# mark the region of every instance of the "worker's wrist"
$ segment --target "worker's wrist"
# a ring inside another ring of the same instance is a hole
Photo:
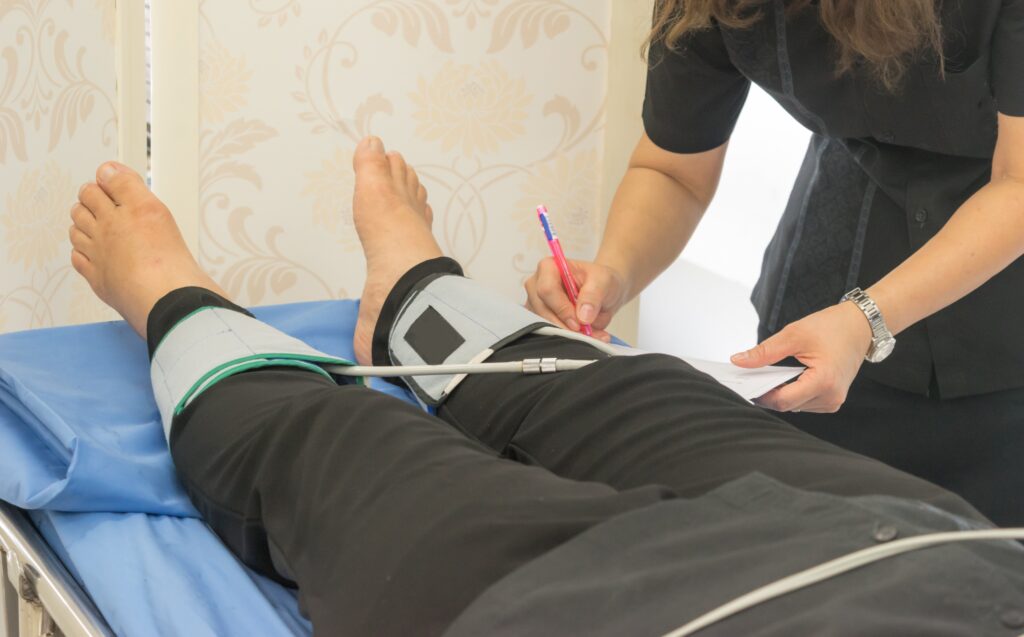
[[[907,309],[904,296],[897,293],[883,281],[869,288],[865,291],[875,303],[879,310],[888,330],[894,335],[898,335],[916,320],[908,320],[906,313]]]
[[[849,327],[848,332],[857,343],[857,351],[863,355],[867,354],[871,346],[874,337],[870,322],[861,308],[856,303],[850,300],[839,303],[839,309],[846,321]]]
[[[598,254],[595,260],[596,264],[611,270],[621,290],[623,299],[631,299],[635,288],[635,281],[633,277],[633,270],[627,260],[602,252]]]

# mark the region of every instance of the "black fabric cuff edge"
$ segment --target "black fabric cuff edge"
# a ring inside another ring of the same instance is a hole
[[[235,304],[216,293],[202,287],[184,287],[171,291],[156,302],[147,317],[147,343],[149,358],[152,359],[157,348],[166,335],[182,320],[192,313],[204,307],[215,307],[238,312],[251,317],[253,316],[249,311]]]

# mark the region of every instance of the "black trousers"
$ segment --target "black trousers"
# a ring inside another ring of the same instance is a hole
[[[198,509],[227,545],[248,565],[278,580],[298,583],[301,602],[318,635],[436,635],[442,633],[471,602],[493,583],[599,523],[668,498],[694,496],[756,471],[796,487],[841,495],[884,494],[922,500],[968,518],[984,519],[963,500],[924,481],[806,435],[757,408],[674,357],[650,356],[609,358],[578,371],[546,377],[474,376],[466,380],[435,417],[403,402],[359,386],[338,386],[321,376],[292,368],[252,371],[222,381],[195,400],[173,423],[170,448],[180,475]],[[159,301],[149,319],[150,342],[155,344],[178,320],[204,304],[242,310],[205,290],[182,289]],[[501,349],[497,361],[544,355],[569,358],[601,356],[587,345],[559,338],[530,336]],[[385,331],[406,293],[424,276],[459,271],[453,261],[439,259],[416,266],[393,290],[380,319],[379,332]]]
[[[784,414],[783,418],[804,431],[831,443],[882,461],[892,466],[921,477],[960,495],[999,526],[1024,527],[1024,467],[1020,458],[1024,445],[1024,388],[948,400],[941,399],[936,388],[927,396],[909,393],[860,377],[852,386],[846,403],[838,413],[828,415],[804,413]]]

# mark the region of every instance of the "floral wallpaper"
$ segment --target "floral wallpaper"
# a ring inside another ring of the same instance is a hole
[[[79,184],[93,176],[97,164],[116,155],[115,68],[114,58],[115,0],[0,0],[0,332],[109,319],[114,315],[101,305],[69,265],[70,244],[67,237],[70,209]]]
[[[548,204],[568,254],[591,257],[598,246],[599,201],[611,0],[200,0],[200,156],[199,245],[201,262],[234,297],[248,304],[359,296],[364,268],[351,218],[352,149],[365,134],[379,135],[419,170],[435,211],[435,233],[446,252],[461,261],[471,275],[491,283],[516,300],[523,298],[521,284],[547,249],[533,211],[538,204]]]
[[[540,203],[548,204],[569,255],[588,258],[596,249],[608,54],[610,0],[200,0],[200,118],[198,211],[175,211],[199,217],[199,260],[241,302],[251,304],[359,296],[364,268],[351,218],[352,150],[362,135],[377,134],[419,169],[435,210],[435,233],[443,247],[475,276],[496,286],[513,299],[522,299],[521,283],[547,251],[532,210]],[[115,0],[0,0],[0,332],[113,318],[68,265],[67,215],[78,184],[92,177],[96,164],[116,155]]]

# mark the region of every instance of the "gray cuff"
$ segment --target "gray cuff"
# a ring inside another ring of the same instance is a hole
[[[168,332],[154,353],[151,364],[151,378],[155,399],[160,412],[165,434],[169,437],[173,418],[198,396],[218,382],[235,374],[264,367],[293,367],[305,369],[333,378],[321,365],[354,365],[351,361],[327,355],[247,315],[221,308],[204,307],[184,318]]]
[[[504,298],[474,281],[460,276],[449,275],[431,279],[426,285],[410,294],[399,311],[388,339],[388,354],[392,365],[430,365],[479,363],[485,361],[500,347],[549,324],[538,316]],[[465,377],[465,375],[417,376],[406,378],[405,382],[423,403],[429,406],[437,406],[445,400]]]

